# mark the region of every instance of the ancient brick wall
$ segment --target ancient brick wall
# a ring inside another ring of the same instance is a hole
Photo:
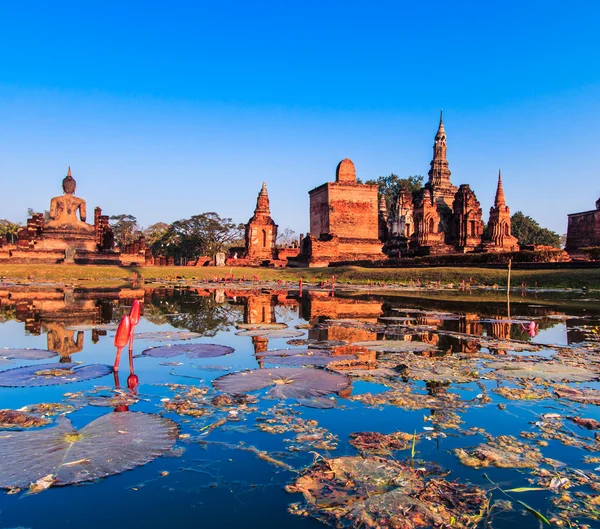
[[[590,211],[572,214],[568,216],[568,226],[566,248],[567,252],[572,253],[577,252],[580,248],[592,246],[600,246],[600,209]]]

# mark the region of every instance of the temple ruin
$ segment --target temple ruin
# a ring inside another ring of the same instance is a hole
[[[335,182],[328,182],[310,191],[310,234],[303,239],[299,259],[311,266],[327,266],[330,262],[383,259],[382,243],[379,239],[379,203],[377,186],[358,183],[354,163],[347,158],[338,163]]]
[[[595,203],[596,209],[577,213],[569,214],[568,219],[567,238],[565,250],[570,254],[576,255],[582,253],[581,248],[600,247],[600,198]]]
[[[114,236],[109,223],[109,217],[102,214],[102,210],[98,207],[94,209],[94,225],[87,223],[87,205],[85,200],[75,195],[76,183],[69,166],[66,177],[62,181],[63,195],[52,198],[50,202],[50,209],[45,219],[45,214],[35,214],[27,220],[27,225],[18,231],[16,244],[0,243],[0,262],[20,263],[75,264],[103,264],[116,265],[127,264],[143,265],[145,261],[145,244],[135,246],[136,255],[114,251]]]
[[[457,187],[450,180],[451,174],[446,154],[447,148],[447,137],[441,113],[439,125],[434,139],[433,154],[427,183],[419,190],[413,193],[404,188],[393,198],[385,229],[380,227],[380,234],[387,234],[383,239],[385,243],[384,251],[391,257],[492,251],[496,252],[515,251],[519,249],[518,241],[511,233],[510,209],[506,204],[500,173],[494,205],[490,210],[489,222],[486,230],[481,207],[474,192],[467,183]]]

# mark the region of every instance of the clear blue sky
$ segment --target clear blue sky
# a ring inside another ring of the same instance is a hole
[[[274,221],[299,233],[308,231],[308,190],[333,178],[338,161],[350,156],[363,180],[394,172],[402,176],[427,174],[440,107],[444,112],[453,184],[469,183],[480,199],[486,221],[494,195],[498,168],[502,168],[506,198],[513,212],[522,210],[553,230],[565,233],[567,213],[592,209],[600,193],[598,131],[600,124],[600,2],[590,2],[402,2],[254,1],[191,2],[18,1],[0,3],[0,217],[24,223],[27,208],[47,209],[51,197],[61,193],[60,184],[69,164],[78,183],[78,195],[88,201],[88,210],[100,204],[106,214],[132,213],[145,226],[212,210],[244,223],[252,214],[263,179],[268,183]]]

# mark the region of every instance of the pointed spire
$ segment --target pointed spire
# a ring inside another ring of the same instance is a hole
[[[257,198],[257,203],[255,211],[255,215],[259,213],[269,215],[270,213],[270,206],[267,188],[266,182],[263,182],[262,186]]]
[[[73,177],[72,176],[72,174],[71,169],[69,164],[68,169],[67,176]]]
[[[445,132],[443,120],[443,112],[444,111],[440,110],[440,117],[438,129],[436,136],[436,139],[440,138],[443,135],[445,135]]]
[[[385,196],[382,194],[381,193],[379,200],[379,211],[382,212],[387,212],[387,206]]]
[[[494,207],[497,208],[501,206],[506,206],[505,198],[503,188],[502,181],[501,170],[499,170],[498,181],[497,189],[495,198]]]

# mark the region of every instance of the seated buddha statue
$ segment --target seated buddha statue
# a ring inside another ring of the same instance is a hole
[[[64,193],[62,196],[55,197],[51,199],[49,216],[51,220],[45,223],[45,227],[60,230],[75,230],[80,232],[91,233],[95,232],[94,226],[86,223],[86,201],[74,195],[76,188],[76,181],[72,176],[70,166],[67,175],[63,180],[62,185]],[[77,217],[77,212],[79,212],[79,220]]]

